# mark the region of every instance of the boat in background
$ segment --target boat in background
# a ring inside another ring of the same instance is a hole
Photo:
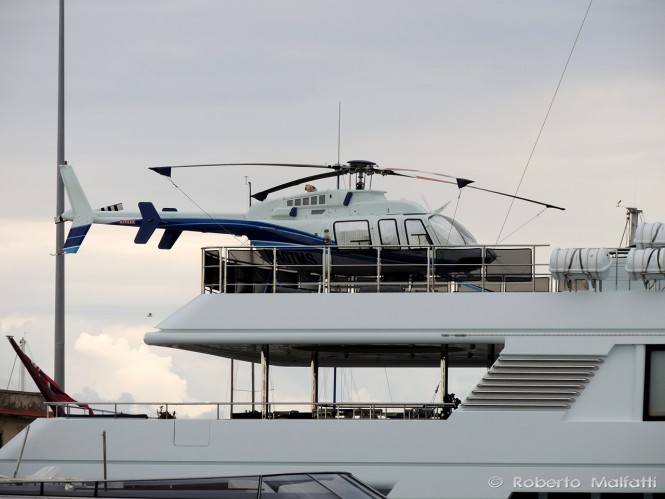
[[[164,480],[92,481],[30,481],[26,480],[0,481],[0,498],[29,497],[55,498],[68,497],[91,497],[148,499],[267,499],[304,499],[308,498],[331,499],[381,499],[386,497],[367,486],[348,473],[301,473],[287,474]]]

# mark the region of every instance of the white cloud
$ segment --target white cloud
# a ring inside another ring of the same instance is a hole
[[[212,410],[210,406],[188,405],[177,404],[198,402],[188,394],[188,382],[174,372],[174,362],[171,355],[160,355],[153,349],[143,344],[136,345],[132,338],[141,338],[141,331],[123,330],[93,335],[83,332],[75,342],[78,387],[83,381],[84,385],[76,390],[80,392],[79,400],[92,401],[86,397],[96,397],[101,401],[123,402],[127,404],[118,408],[125,412],[142,412],[154,416],[160,406],[168,407],[169,412],[176,410],[178,416],[191,417]]]
[[[172,373],[172,359],[167,356],[159,356],[144,345],[134,347],[123,337],[115,338],[110,334],[91,335],[83,332],[76,341],[75,346],[77,353],[88,359],[80,374],[99,395],[105,399],[116,399],[124,392],[130,390],[134,399],[153,401],[168,400],[177,402],[186,400],[187,381]]]

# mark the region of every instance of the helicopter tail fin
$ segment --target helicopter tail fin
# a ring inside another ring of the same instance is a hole
[[[59,221],[71,220],[72,224],[63,248],[64,253],[76,253],[81,245],[94,220],[94,213],[80,184],[73,169],[70,165],[59,165],[60,174],[72,209],[63,214],[59,217]]]

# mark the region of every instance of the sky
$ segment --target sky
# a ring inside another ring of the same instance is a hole
[[[665,3],[659,0],[597,0],[592,4],[567,67],[568,59],[589,4],[588,0],[429,1],[274,1],[66,0],[65,157],[75,169],[93,207],[120,202],[133,211],[140,200],[184,210],[198,209],[183,193],[208,212],[243,212],[247,206],[247,177],[256,191],[295,178],[290,170],[264,167],[226,168],[177,172],[178,190],[147,167],[172,164],[224,162],[335,163],[338,158],[338,107],[341,162],[365,158],[385,167],[421,169],[473,179],[481,187],[518,194],[567,208],[562,212],[517,202],[510,211],[507,199],[467,190],[460,197],[453,186],[410,179],[377,178],[372,187],[387,191],[390,198],[416,200],[433,209],[451,201],[444,214],[454,215],[483,243],[548,244],[552,247],[616,247],[621,243],[627,205],[641,208],[646,222],[665,221],[662,187],[665,183]],[[199,293],[200,247],[230,243],[219,235],[185,234],[171,251],[133,244],[134,229],[93,226],[79,254],[66,257],[66,390],[80,400],[145,400],[200,401],[228,400],[228,360],[144,345],[142,335]],[[47,372],[53,373],[53,341],[58,22],[58,3],[38,0],[3,0],[0,4],[0,149],[2,228],[0,232],[0,334],[27,338],[29,355]],[[393,370],[370,373],[355,371],[346,373],[348,385],[367,399],[385,401],[403,394],[430,401],[439,374]],[[283,400],[307,397],[307,374],[274,369],[274,396]],[[10,344],[0,342],[0,388],[18,389],[18,376]],[[453,391],[467,392],[477,374],[461,373]],[[241,365],[239,385],[246,388],[248,367]],[[332,187],[335,180],[323,180],[318,188]]]

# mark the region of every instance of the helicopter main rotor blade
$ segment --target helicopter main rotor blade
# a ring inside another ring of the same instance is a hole
[[[320,164],[278,163],[256,162],[197,164],[150,167],[150,169],[163,176],[171,177],[171,169],[176,168],[186,168],[224,166],[269,166],[331,169],[335,171],[306,177],[285,183],[260,192],[251,196],[256,199],[262,201],[271,193],[309,181],[349,174],[368,174],[392,175],[444,183],[455,185],[460,189],[465,187],[516,199],[564,211],[564,208],[535,200],[514,195],[470,185],[474,180],[438,173],[405,168],[381,168],[371,161],[359,160],[352,160],[345,164],[324,165]],[[418,174],[421,173],[443,178],[435,178]],[[400,172],[409,172],[415,174],[404,173]]]
[[[337,165],[306,164],[288,163],[269,163],[248,162],[244,163],[224,163],[202,164],[176,165],[152,167],[148,168],[159,174],[165,176],[170,177],[172,168],[195,168],[204,167],[227,166],[275,166],[286,167],[309,168],[319,168],[334,169]]]
[[[560,210],[565,212],[565,208],[531,199],[497,191],[487,189],[472,185],[468,185],[474,181],[468,181],[468,183],[460,186],[459,180],[466,180],[464,179],[458,179],[458,182],[421,176],[414,176],[414,178],[456,185],[460,188],[466,187],[473,189],[508,197],[544,206],[547,208],[552,208]]]
[[[553,208],[558,210],[565,211],[565,208],[553,205],[535,200],[522,197],[511,194],[501,192],[487,189],[475,186],[468,186],[469,188],[500,195],[520,200],[544,206],[547,208]]]
[[[423,171],[414,169],[400,168],[386,168],[385,171],[390,171],[394,172],[405,171],[409,172],[420,173],[453,179],[455,180],[455,182],[445,181],[422,176],[420,175],[416,175],[400,174],[403,176],[425,180],[438,181],[446,183],[456,184],[460,189],[474,182],[473,180],[462,178],[440,173]]]
[[[268,195],[274,192],[304,183],[310,181],[326,178],[340,176],[345,174],[345,172],[335,171],[306,177],[291,181],[265,190],[252,195],[252,198],[262,201],[266,199]]]

